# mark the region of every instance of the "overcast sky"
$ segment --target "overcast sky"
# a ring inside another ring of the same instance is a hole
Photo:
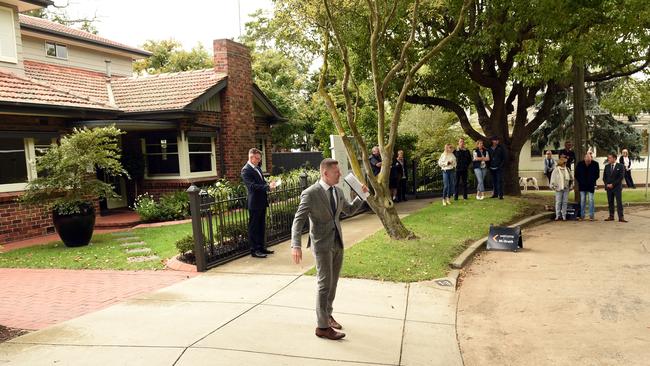
[[[96,13],[99,21],[96,25],[100,35],[109,39],[132,46],[139,46],[149,39],[166,39],[173,38],[181,42],[187,50],[201,42],[208,51],[212,53],[212,40],[223,38],[237,38],[239,34],[238,0],[188,0],[178,1],[128,0],[71,0],[68,12],[71,16],[91,17]],[[250,19],[247,15],[258,9],[265,9],[269,14],[272,9],[272,0],[239,0],[241,11],[241,28],[243,33],[245,23]],[[55,0],[56,4],[65,4],[67,0]]]

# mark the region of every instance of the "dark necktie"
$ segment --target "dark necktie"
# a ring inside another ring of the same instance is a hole
[[[333,215],[335,216],[336,212],[335,192],[335,191],[333,186],[329,188],[330,194],[330,204]]]

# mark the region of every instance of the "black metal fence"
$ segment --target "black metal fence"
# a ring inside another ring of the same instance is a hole
[[[189,195],[194,239],[195,243],[194,252],[198,271],[203,271],[251,253],[248,238],[248,228],[249,216],[247,208],[247,197],[244,193],[232,196],[215,198],[193,184],[187,191]],[[304,173],[297,182],[284,182],[280,188],[268,193],[269,205],[267,212],[265,233],[267,245],[277,244],[290,238],[293,219],[300,201],[301,192],[315,182],[315,178],[310,178]],[[410,167],[411,174],[408,179],[408,194],[415,195],[415,198],[434,197],[440,195],[443,187],[441,170],[436,164],[416,163]],[[473,192],[476,186],[474,174],[470,171],[468,175],[468,188]]]
[[[250,253],[250,245],[248,239],[248,228],[249,216],[247,208],[247,199],[245,195],[230,197],[215,198],[193,184],[187,191],[189,195],[193,229],[193,235],[195,243],[194,252],[198,271],[203,271],[221,264],[246,255]],[[300,201],[300,193],[314,182],[304,175],[296,182],[284,182],[280,188],[268,193],[269,205],[267,211],[265,235],[267,244],[271,245],[279,243],[290,238],[293,219]]]

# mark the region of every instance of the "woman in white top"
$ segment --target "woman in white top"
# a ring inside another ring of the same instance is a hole
[[[444,152],[441,155],[438,161],[438,164],[442,170],[443,178],[443,196],[442,194],[443,205],[450,205],[451,203],[450,197],[452,197],[454,193],[455,181],[454,183],[455,178],[456,158],[453,152],[454,148],[452,144],[446,144]]]
[[[624,178],[625,178],[626,186],[629,188],[635,188],[635,185],[632,178],[631,173],[631,165],[632,161],[629,157],[629,153],[627,149],[623,149],[622,154],[619,160],[619,163],[623,164],[623,165],[625,169],[625,173]]]
[[[567,161],[567,157],[561,154],[557,163],[557,167],[552,171],[551,176],[550,188],[555,191],[555,205],[556,215],[555,220],[557,221],[561,219],[566,221],[566,216],[569,193],[571,191],[573,184],[573,180],[571,170],[566,165]]]

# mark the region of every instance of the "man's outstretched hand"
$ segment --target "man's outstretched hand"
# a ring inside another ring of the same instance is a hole
[[[292,257],[294,264],[300,264],[302,260],[302,252],[301,248],[292,248]]]

